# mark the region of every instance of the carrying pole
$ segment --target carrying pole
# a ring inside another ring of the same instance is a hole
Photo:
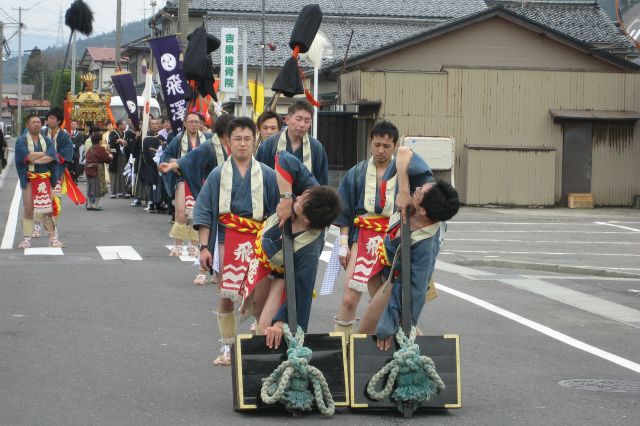
[[[402,317],[402,328],[406,335],[410,333],[412,324],[411,317],[411,259],[410,255],[411,247],[410,216],[410,211],[408,208],[405,216],[407,221],[403,220],[401,224],[401,264],[402,278],[401,282],[402,288],[402,303],[401,307]]]
[[[297,328],[296,293],[295,284],[294,259],[292,228],[291,218],[284,224],[283,235],[283,247],[285,274],[286,294],[287,306],[288,324],[292,334],[295,335]]]

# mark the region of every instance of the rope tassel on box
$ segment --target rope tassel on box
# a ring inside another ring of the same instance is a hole
[[[270,404],[281,402],[287,410],[311,411],[314,400],[322,415],[332,416],[335,411],[335,404],[326,380],[321,371],[314,366],[308,365],[312,355],[312,350],[304,346],[304,333],[299,326],[294,337],[289,328],[285,323],[283,327],[284,338],[287,345],[287,360],[281,363],[263,382],[260,395],[263,402]],[[309,389],[309,379],[313,386],[313,395]]]
[[[445,389],[445,385],[436,370],[435,365],[432,359],[420,354],[419,346],[415,344],[416,328],[412,327],[408,338],[400,327],[395,337],[400,347],[393,355],[393,359],[374,375],[367,386],[367,393],[373,400],[381,400],[388,396],[395,401],[399,411],[403,412],[403,406],[409,405],[413,412],[418,408],[423,401],[427,401]],[[389,375],[386,384],[380,391],[376,390],[377,383],[382,381],[387,374]],[[397,386],[393,389],[397,381]]]

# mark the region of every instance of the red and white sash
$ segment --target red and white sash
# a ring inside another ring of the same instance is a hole
[[[32,171],[26,173],[31,185],[31,194],[35,213],[47,214],[52,212],[55,217],[57,214],[57,209],[51,193],[50,172],[41,173],[31,172]]]
[[[219,222],[225,226],[224,252],[222,276],[222,281],[220,291],[220,297],[234,300],[238,300],[241,296],[241,289],[251,261],[255,258],[255,252],[256,236],[262,227],[262,222],[246,218],[231,213],[227,213],[219,216]]]

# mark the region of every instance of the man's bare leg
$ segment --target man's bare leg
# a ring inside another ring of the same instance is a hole
[[[370,334],[374,334],[375,332],[378,321],[382,313],[388,304],[392,293],[392,284],[390,283],[389,285],[380,289],[371,300],[360,322],[359,333]]]
[[[355,322],[356,311],[362,295],[362,292],[351,288],[349,284],[354,270],[357,256],[357,243],[353,243],[351,249],[351,253],[345,272],[345,276],[343,288],[343,296],[341,305],[338,313],[334,319],[335,321],[335,326],[334,331],[343,332],[348,342],[352,331],[354,322]]]
[[[175,221],[170,231],[170,236],[174,238],[174,247],[169,256],[178,256],[182,255],[182,249],[183,241],[189,238],[187,224],[187,219],[185,209],[185,200],[184,183],[182,182],[177,185],[175,193]]]
[[[34,230],[34,210],[32,197],[31,190],[31,183],[27,183],[26,187],[22,190],[23,210],[23,241],[17,245],[18,248],[27,248],[31,247],[30,239]]]

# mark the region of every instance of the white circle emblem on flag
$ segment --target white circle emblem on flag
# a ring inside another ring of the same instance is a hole
[[[162,66],[165,71],[172,71],[176,66],[176,60],[175,56],[170,53],[166,53],[161,56],[161,57],[160,61]]]
[[[126,102],[127,106],[128,109],[130,113],[135,113],[137,108],[136,104],[132,101],[131,102],[130,100]]]

